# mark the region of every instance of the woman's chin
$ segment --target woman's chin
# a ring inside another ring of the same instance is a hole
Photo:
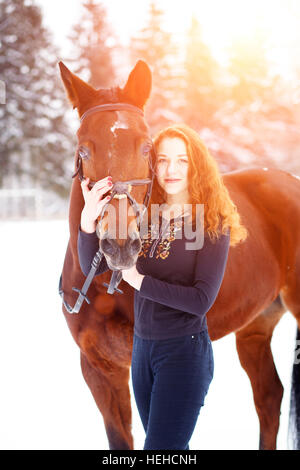
[[[177,188],[175,184],[174,183],[174,187],[169,186],[164,188],[165,193],[168,195],[173,195],[178,194],[184,191],[185,189],[186,188],[181,188],[177,186]]]

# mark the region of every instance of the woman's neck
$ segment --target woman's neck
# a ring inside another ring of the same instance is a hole
[[[172,195],[166,194],[166,203],[169,207],[169,210],[164,211],[164,213],[168,214],[173,205],[173,209],[172,213],[174,213],[175,217],[183,213],[184,209],[184,204],[188,204],[189,202],[189,194],[187,190],[186,190],[179,193]]]
[[[189,201],[189,194],[187,189],[185,190],[180,192],[176,194],[167,194],[165,195],[166,199],[166,203],[169,205],[176,204],[187,204]]]

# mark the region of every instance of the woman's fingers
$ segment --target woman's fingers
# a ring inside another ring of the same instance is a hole
[[[108,196],[98,201],[97,205],[98,207],[102,207],[110,200],[110,196]]]
[[[92,190],[96,190],[100,187],[106,186],[109,182],[112,183],[112,179],[111,176],[108,176],[96,182],[91,189]],[[90,179],[87,177],[86,177],[82,180],[81,185],[84,188],[88,188],[89,182],[90,184]]]
[[[105,205],[109,202],[110,198],[110,196],[108,196],[103,199],[99,201],[98,200],[97,207],[97,217],[99,217],[102,212],[103,209]]]
[[[95,189],[94,188],[94,192],[100,193],[102,192],[103,194],[108,191],[112,188],[112,184],[108,183],[107,183],[103,185],[102,186]]]
[[[103,199],[103,195],[109,191],[113,186],[110,175],[96,182],[90,190],[89,188],[90,180],[91,179],[87,177],[82,180],[81,185],[83,195],[85,203],[84,209],[86,217],[90,221],[96,221],[100,214],[101,214],[104,207],[109,201],[111,199],[111,195],[104,198]]]
[[[111,177],[107,177],[100,180],[95,183],[90,190],[89,187],[90,180],[87,176],[81,183],[82,191],[85,203],[86,210],[92,220],[96,219],[101,214],[104,207],[109,201],[112,197],[109,195],[103,199],[103,195],[108,192],[112,188],[113,184],[112,185]]]
[[[113,183],[112,182],[112,180],[110,176],[107,177],[102,179],[96,182],[93,187],[92,190],[96,191],[100,188],[108,185],[109,182]]]
[[[90,181],[89,178],[86,178],[82,180],[81,185],[82,191],[84,194],[88,192],[89,192],[88,185]]]
[[[113,184],[108,181],[103,181],[105,182],[98,182],[100,183],[99,186],[96,182],[96,186],[95,184],[92,190],[94,195],[95,194],[101,197],[111,189],[112,189]]]

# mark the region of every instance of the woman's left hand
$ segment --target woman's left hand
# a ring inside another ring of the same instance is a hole
[[[144,276],[137,271],[136,266],[137,265],[135,265],[128,269],[122,270],[122,278],[129,284],[137,290],[141,290],[140,289]]]

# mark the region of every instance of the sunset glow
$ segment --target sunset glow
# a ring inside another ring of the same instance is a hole
[[[298,45],[300,38],[300,30],[298,26],[300,19],[300,2],[296,0],[209,0],[211,1],[188,0],[184,3],[171,0],[165,0],[156,3],[158,7],[164,11],[164,27],[172,33],[174,42],[184,45],[185,34],[191,23],[193,14],[201,25],[204,40],[210,48],[216,59],[221,63],[226,64],[228,57],[228,48],[234,43],[245,44],[253,48],[257,47],[257,36],[261,35],[265,40],[267,48],[267,55],[274,65],[278,73],[286,76],[299,65]],[[102,2],[107,8],[108,20],[111,26],[124,45],[129,45],[131,37],[137,34],[146,24],[149,5],[150,1],[143,1],[129,0],[133,7],[134,15],[128,15],[128,3],[118,0],[103,0]],[[66,48],[68,43],[67,34],[73,23],[78,20],[82,11],[83,0],[72,0],[72,10],[70,10],[68,2],[57,0],[46,2],[38,1],[45,12],[45,21],[51,28],[57,41],[62,49]],[[57,9],[66,13],[57,16]]]
[[[267,48],[267,54],[272,61],[283,68],[291,67],[295,60],[294,54],[296,53],[294,46],[299,38],[300,4],[292,0],[228,0],[224,1],[218,0],[213,0],[209,2],[200,2],[196,0],[186,2],[184,8],[189,12],[184,15],[182,6],[166,9],[166,22],[169,28],[180,35],[180,28],[193,14],[201,25],[204,38],[216,57],[221,62],[226,62],[228,46],[237,42],[255,46],[259,35],[264,38]]]

